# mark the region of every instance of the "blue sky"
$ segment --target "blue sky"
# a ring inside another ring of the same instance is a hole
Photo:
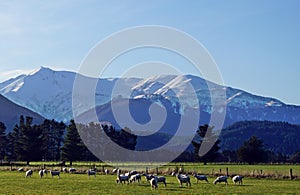
[[[295,0],[281,1],[269,1],[265,0],[255,1],[238,0],[220,1],[167,1],[94,1],[90,0],[84,1],[10,1],[0,0],[0,81],[19,74],[28,72],[41,66],[45,66],[61,70],[78,70],[81,62],[91,49],[100,41],[111,34],[126,28],[142,25],[163,25],[176,28],[189,34],[201,42],[209,51],[218,65],[226,85],[242,89],[260,95],[274,97],[287,103],[300,105],[299,75],[300,71],[300,24],[300,1]],[[118,76],[122,74],[117,66],[106,74],[109,76]],[[186,73],[194,73],[189,68]]]

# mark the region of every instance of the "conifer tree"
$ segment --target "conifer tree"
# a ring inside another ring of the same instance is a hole
[[[0,122],[0,160],[1,160],[5,157],[6,153],[7,140],[6,133],[6,128],[4,124],[5,123]]]
[[[71,120],[69,126],[67,126],[66,133],[64,141],[64,145],[62,148],[62,152],[61,154],[62,160],[70,161],[70,164],[72,164],[72,162],[77,160],[81,160],[83,156],[84,149],[82,141],[76,127],[74,120]]]
[[[244,142],[243,146],[241,146],[238,150],[238,157],[241,161],[246,162],[250,164],[261,162],[263,162],[266,160],[267,154],[264,148],[264,146],[263,141],[255,136],[252,136],[250,139]]]
[[[216,138],[213,132],[213,128],[206,124],[207,125],[200,126],[196,132],[194,139],[192,140],[192,144],[194,148],[194,161],[200,161],[204,163],[205,164],[208,162],[213,162],[218,157],[220,148],[219,146],[220,140],[216,139]],[[203,156],[199,156],[199,152],[201,145],[205,142],[212,142],[210,141],[215,141],[213,144],[211,149]]]

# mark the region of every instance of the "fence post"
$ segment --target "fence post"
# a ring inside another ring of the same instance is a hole
[[[146,167],[146,173],[148,176],[148,167]]]
[[[226,167],[226,174],[227,178],[229,175],[228,171],[228,167]]]
[[[290,179],[293,180],[294,179],[292,171],[292,169],[290,169],[289,173],[290,171]]]
[[[156,167],[156,173],[158,176],[158,167]]]
[[[219,173],[223,172],[222,171],[222,169],[219,169]]]

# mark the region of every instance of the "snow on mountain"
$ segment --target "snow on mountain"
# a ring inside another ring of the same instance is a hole
[[[74,73],[64,71],[58,72],[52,70],[48,68],[42,67],[27,75],[14,80],[6,86],[1,89],[1,94],[13,101],[23,106],[35,111],[40,114],[46,118],[52,118],[61,120],[65,121],[70,119],[71,94],[71,90],[73,86],[73,81],[75,77]]]
[[[72,96],[73,84],[77,73],[65,71],[56,71],[43,67],[42,67],[25,76],[15,78],[1,84],[0,93],[14,102],[18,103],[23,106],[35,111],[46,118],[67,122],[72,118]],[[106,103],[111,100],[111,93],[118,79],[99,79],[95,96],[96,105],[100,105]],[[137,82],[136,79],[124,79],[124,82],[119,82],[121,85],[120,90],[115,92],[116,95],[120,95],[125,89],[131,88],[131,84]],[[85,109],[85,104],[81,106]]]
[[[222,86],[209,82],[199,77],[191,75],[181,76],[183,75],[158,75],[158,76],[147,78],[113,78],[99,79],[95,92],[95,106],[103,105],[109,102],[114,98],[121,98],[144,99],[159,102],[161,98],[166,99],[171,102],[173,108],[175,113],[184,114],[182,108],[178,109],[179,99],[183,100],[182,106],[194,107],[199,103],[201,110],[209,114],[211,111],[211,94],[217,97],[220,92],[226,91],[228,110],[233,113],[227,113],[227,119],[231,117],[232,122],[242,119],[246,120],[251,118],[251,111],[259,109],[273,108],[272,112],[277,112],[276,108],[288,106],[282,102],[273,98],[257,96],[241,90]],[[72,97],[73,83],[77,73],[65,71],[56,71],[42,67],[27,75],[21,75],[13,79],[0,83],[0,93],[11,100],[40,114],[46,118],[62,121],[69,121],[72,117]],[[86,112],[89,108],[82,104],[80,112]],[[238,110],[248,114],[242,117],[238,116]],[[198,103],[191,95],[196,92]],[[296,116],[295,120],[300,120],[300,116]],[[188,88],[192,86],[193,92]],[[298,109],[298,107],[293,107],[293,109]]]
[[[264,97],[251,94],[247,92],[229,87],[227,89],[227,103],[229,106],[243,108],[245,109],[262,108],[270,106],[272,107],[275,106],[282,106],[286,105],[282,102],[273,98]]]

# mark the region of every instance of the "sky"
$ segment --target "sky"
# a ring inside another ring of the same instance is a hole
[[[107,37],[114,33],[127,28],[144,25],[158,25],[172,27],[189,34],[201,43],[209,52],[217,64],[225,85],[244,90],[254,94],[276,98],[286,103],[300,105],[299,75],[300,71],[300,1],[296,0],[255,0],[251,1],[241,0],[218,1],[214,0],[192,0],[188,1],[164,0],[110,1],[86,0],[28,1],[0,0],[0,82],[17,75],[30,72],[34,69],[44,66],[59,70],[67,70],[78,71],[83,60],[88,54],[90,50]],[[106,76],[121,76],[126,71],[122,65],[150,61],[161,61],[165,60],[169,63],[177,62],[177,68],[188,74],[194,74],[193,69],[188,67],[183,60],[174,55],[164,51],[151,51],[145,50],[130,54],[117,60],[106,72]],[[161,55],[168,56],[162,59]]]

